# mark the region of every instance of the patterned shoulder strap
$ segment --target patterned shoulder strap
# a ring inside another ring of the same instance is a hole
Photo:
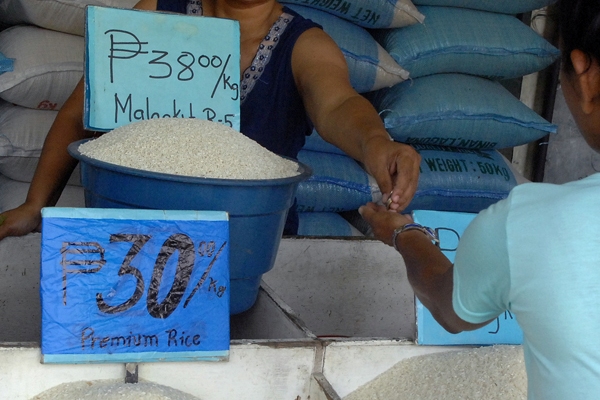
[[[189,15],[203,15],[202,0],[188,0],[186,14]]]

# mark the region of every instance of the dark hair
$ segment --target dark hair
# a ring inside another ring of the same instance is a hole
[[[559,35],[561,43],[562,57],[563,66],[566,71],[570,72],[574,69],[570,59],[571,52],[576,49],[583,51],[589,57],[600,61],[600,0],[558,0],[556,12],[557,11]]]

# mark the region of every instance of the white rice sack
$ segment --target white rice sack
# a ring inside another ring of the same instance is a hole
[[[403,69],[369,33],[366,29],[331,14],[314,8],[295,5],[288,5],[288,7],[303,16],[321,25],[323,29],[336,43],[341,50],[347,62],[351,83],[356,92],[363,93],[392,86],[409,78],[409,72]]]
[[[15,208],[21,205],[26,199],[30,184],[25,182],[16,181],[2,175],[0,175],[0,212]],[[67,185],[63,190],[59,199],[56,205],[58,207],[85,207],[84,189],[81,186]]]
[[[0,75],[0,97],[6,101],[25,107],[39,109],[59,110],[70,95],[83,75],[84,47],[84,37],[63,33],[26,25],[20,25],[12,27],[0,32],[0,52],[9,58],[14,59],[13,70]]]
[[[281,3],[291,3],[315,8],[332,14],[336,16],[347,20],[359,26],[366,28],[397,28],[424,22],[424,17],[415,6],[411,0],[364,0],[342,1],[294,0],[282,0]]]
[[[275,154],[234,129],[219,123],[193,118],[163,118],[139,121],[119,127],[94,140],[89,141],[79,146],[79,150],[84,156],[121,166],[147,171],[186,176],[225,179],[277,179],[299,175],[298,163]]]
[[[525,400],[527,396],[527,379],[523,355],[522,346],[491,346],[471,349],[436,353],[413,357],[400,361],[390,369],[348,395],[343,400],[408,400]]]
[[[197,397],[170,387],[150,382],[140,382],[133,384],[128,384],[121,381],[113,380],[96,380],[94,381],[80,381],[61,384],[34,396],[31,400],[73,400],[77,399],[100,400],[142,399],[146,400],[200,400]]]
[[[57,114],[57,111],[26,108],[9,103],[0,100],[0,174],[17,181],[28,182],[32,180],[46,136]],[[69,180],[69,184],[79,184],[80,180],[79,173],[79,167]]]
[[[83,36],[84,32],[85,16],[85,9],[86,5],[104,6],[124,8],[131,8],[136,4],[138,0],[2,0],[0,3],[0,22],[9,25],[28,24],[61,32]]]

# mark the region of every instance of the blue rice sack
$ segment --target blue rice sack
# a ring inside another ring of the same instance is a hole
[[[415,6],[411,0],[303,0],[282,0],[281,3],[287,4],[295,4],[313,8],[324,11],[353,23],[364,28],[397,28],[423,22],[423,16]]]
[[[369,201],[377,201],[382,197],[375,180],[353,159],[349,156],[305,150],[301,150],[298,155],[298,159],[312,168],[314,174],[308,179],[299,184],[296,192],[297,208],[299,212],[335,212],[355,210]]]
[[[308,7],[293,5],[287,6],[306,18],[310,19],[322,26],[325,32],[331,36],[341,50],[348,65],[351,84],[357,92],[363,93],[394,85],[408,78],[409,73],[401,67],[365,29],[323,11]]]
[[[428,210],[470,212],[478,212],[507,196],[511,189],[519,183],[508,162],[497,150],[457,149],[443,146],[413,145],[421,156],[420,175],[416,194],[405,211],[420,210]],[[355,211],[363,204],[371,201],[380,203],[382,195],[374,179],[356,162],[348,156],[301,150],[298,159],[313,168],[313,176],[306,181],[300,183],[296,193],[297,205],[299,213]]]
[[[517,185],[517,181],[510,167],[500,153],[495,150],[483,150],[455,149],[439,146],[426,146],[416,145],[415,148],[422,156],[419,181],[415,196],[405,211],[420,210],[428,210],[466,212],[478,212],[507,197],[511,189]]]
[[[443,6],[465,8],[475,9],[485,11],[509,14],[515,14],[524,13],[543,8],[555,2],[556,0],[477,0],[414,0],[413,3],[418,6]]]
[[[380,114],[387,130],[394,140],[410,144],[429,144],[472,149],[496,149],[513,147],[532,142],[557,131],[557,126],[547,121],[523,103],[498,82],[480,77],[462,74],[435,74],[400,83],[394,87],[367,94],[369,99]]]
[[[312,134],[306,137],[306,141],[302,149],[320,152],[335,154],[348,156],[344,151],[324,140],[315,129]]]
[[[305,212],[303,213],[299,213],[299,225],[297,235],[302,236],[317,236],[340,237],[365,236],[353,226],[345,219],[337,213],[317,212]]]
[[[559,56],[559,50],[528,26],[512,15],[459,8],[447,7],[421,6],[420,9],[426,17],[425,23],[397,29],[376,30],[371,33],[375,38],[402,67],[409,71],[412,78],[439,73],[462,73],[498,79],[511,79],[537,72],[551,65]]]

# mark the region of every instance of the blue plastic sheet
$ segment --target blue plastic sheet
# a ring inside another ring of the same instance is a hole
[[[9,72],[13,71],[14,64],[14,60],[9,58],[8,58],[1,53],[0,54],[0,74],[4,73],[5,72]]]
[[[45,208],[42,213],[41,277],[42,321],[42,353],[44,362],[53,363],[221,360],[228,358],[229,346],[229,229],[227,212],[56,208]]]

